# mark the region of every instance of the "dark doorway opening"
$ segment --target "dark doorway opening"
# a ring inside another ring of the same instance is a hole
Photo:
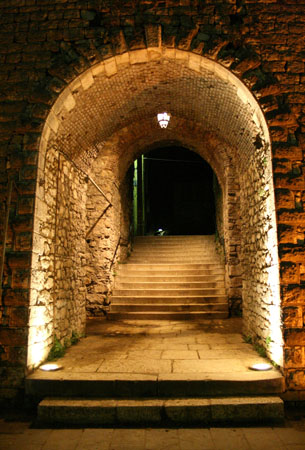
[[[207,162],[195,153],[184,148],[178,147],[164,147],[147,152],[137,165],[142,171],[141,181],[142,185],[141,193],[144,198],[141,202],[141,206],[143,223],[142,234],[156,234],[161,228],[166,234],[175,235],[188,235],[211,234],[215,233],[215,202],[213,188],[213,171]]]

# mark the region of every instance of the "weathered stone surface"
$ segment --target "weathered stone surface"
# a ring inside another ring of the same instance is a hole
[[[213,81],[221,76],[217,68],[204,84],[200,80],[205,67],[198,61],[199,54],[219,62],[244,78],[244,82],[262,104],[270,130],[275,173],[277,222],[279,242],[288,246],[282,252],[281,292],[284,305],[291,304],[284,312],[286,330],[304,328],[303,264],[304,222],[304,147],[305,143],[304,74],[304,7],[299,1],[280,5],[273,1],[245,1],[245,16],[236,11],[236,5],[211,1],[203,6],[197,2],[183,2],[172,4],[141,1],[135,6],[117,3],[111,8],[103,2],[73,2],[68,9],[44,4],[32,6],[18,0],[1,4],[0,63],[1,92],[0,97],[0,199],[6,202],[8,171],[15,179],[6,248],[9,253],[5,264],[4,288],[1,301],[1,317],[5,317],[4,308],[21,306],[29,296],[29,281],[32,276],[31,306],[49,305],[45,312],[48,334],[45,352],[52,344],[49,334],[52,326],[62,340],[71,336],[72,331],[84,330],[86,300],[91,313],[98,311],[112,285],[113,272],[109,271],[120,233],[124,237],[113,263],[127,255],[128,247],[130,197],[123,179],[128,167],[143,150],[164,140],[164,136],[148,118],[151,110],[179,101],[176,126],[168,129],[165,141],[179,140],[182,145],[197,151],[210,163],[226,196],[223,203],[217,202],[217,220],[220,244],[224,243],[227,268],[228,293],[232,303],[238,306],[243,293],[246,329],[250,331],[253,324],[262,324],[261,336],[269,327],[268,305],[273,302],[275,282],[271,281],[277,243],[270,244],[276,225],[271,216],[274,209],[269,182],[272,172],[265,158],[270,149],[262,148],[259,136],[252,135],[256,118],[246,114],[244,91],[238,91],[241,102],[230,111],[236,90],[228,94],[228,80],[223,80],[222,89],[211,88]],[[114,205],[123,205],[121,211],[110,208],[100,220],[102,197],[73,164],[63,159],[59,164],[54,145],[55,134],[60,148],[98,182]],[[71,96],[57,115],[50,109],[66,85],[72,81]],[[5,332],[27,333],[23,321],[12,314],[12,323],[5,322]],[[299,371],[294,377],[294,368],[289,368],[292,388],[303,382]],[[147,103],[142,95],[150,80],[156,88]],[[225,94],[219,110],[213,110],[215,91]],[[233,126],[236,114],[246,119],[245,126]],[[92,74],[78,83],[76,78],[92,66]],[[110,59],[115,53],[121,56],[119,69]],[[168,84],[163,84],[164,79],[156,69],[164,66]],[[189,51],[180,53],[175,64],[170,64],[178,48]],[[213,95],[201,95],[203,87],[214,91]],[[97,224],[85,243],[86,234],[97,219]],[[118,99],[112,92],[123,82]],[[34,247],[32,273],[28,257]],[[224,128],[222,138],[217,137],[219,123]],[[170,89],[181,77],[185,84]],[[56,317],[51,320],[50,313],[55,304]],[[103,109],[98,107],[94,98],[104,102]],[[0,236],[3,241],[3,221],[0,220]],[[40,171],[34,196],[37,166]],[[113,227],[122,214],[121,227]],[[132,66],[131,77],[127,78],[127,69]],[[34,157],[41,148],[39,163]],[[154,53],[145,51],[147,46],[155,49]],[[187,111],[188,120],[183,119],[183,111]],[[113,181],[121,185],[116,192]],[[141,48],[144,53],[130,53]],[[163,62],[157,48],[164,53]],[[40,138],[46,120],[48,124]],[[73,106],[78,99],[80,108]],[[122,79],[115,78],[120,71]]]

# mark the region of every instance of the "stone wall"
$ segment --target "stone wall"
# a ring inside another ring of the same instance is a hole
[[[223,193],[221,188],[215,175],[214,174],[213,183],[213,189],[215,201],[215,211],[216,233],[216,241],[220,252],[223,252],[224,242],[224,217],[223,219],[224,202]]]
[[[92,171],[92,176],[98,186],[90,183],[87,193],[87,216],[89,229],[86,235],[87,248],[86,255],[86,262],[87,314],[92,315],[103,315],[107,310],[108,298],[111,293],[117,264],[124,261],[127,256],[130,239],[129,233],[131,204],[128,194],[132,186],[129,179],[122,182],[118,179],[118,161],[115,151],[110,157],[96,158]]]
[[[239,77],[251,91],[264,112],[270,132],[273,157],[279,251],[281,270],[281,297],[283,310],[287,383],[289,390],[300,391],[305,390],[304,265],[304,245],[305,220],[303,208],[305,187],[304,172],[305,123],[304,108],[304,0],[291,0],[284,2],[273,0],[230,0],[202,2],[195,0],[180,0],[123,2],[60,0],[3,0],[1,4],[0,63],[0,199],[5,201],[7,194],[8,170],[14,181],[1,302],[0,363],[1,397],[8,398],[15,395],[22,386],[27,356],[25,348],[28,340],[28,315],[30,298],[31,256],[38,153],[47,135],[42,133],[47,119],[51,131],[57,133],[58,117],[51,109],[62,92],[69,92],[64,100],[57,103],[57,112],[61,111],[59,105],[65,104],[64,121],[73,109],[75,91],[88,90],[93,79],[91,71],[81,87],[76,83],[72,89],[71,84],[81,74],[103,61],[108,62],[103,68],[110,81],[115,73],[114,56],[119,55],[122,64],[126,55],[140,49],[161,48],[168,51],[183,50],[188,55],[192,54],[192,70],[198,70],[198,56],[205,56],[211,61],[217,61]],[[98,134],[99,120],[95,126],[85,130],[80,139],[67,142],[75,151],[92,152],[88,140],[89,135],[94,139]],[[226,136],[237,135],[232,128],[233,114],[222,120]],[[255,180],[258,167],[248,155],[253,172],[245,171]],[[244,180],[244,185],[255,199],[253,209],[259,204],[259,199]],[[99,118],[99,111],[85,110],[87,121],[92,116]],[[204,156],[209,163],[215,152],[219,147],[215,146]],[[186,129],[179,131],[182,144],[187,146]],[[247,210],[248,199],[241,200],[242,217]],[[124,87],[124,94],[133,95],[133,84]],[[144,105],[133,118],[146,117]],[[213,170],[223,179],[219,170],[218,161],[214,160]],[[197,125],[188,125],[189,135],[198,131]],[[131,57],[126,64],[143,64],[147,60],[136,61]],[[112,107],[111,96],[107,98],[106,107],[109,113]],[[191,107],[200,97],[189,95]],[[149,73],[156,73],[150,69],[142,76],[144,84]],[[258,134],[254,140],[259,148],[261,138]],[[124,128],[130,126],[123,113]],[[222,105],[225,111],[230,107],[230,101]],[[128,111],[138,111],[130,102]],[[135,145],[147,144],[147,137]],[[244,253],[246,259],[251,258],[246,247]],[[244,152],[244,140],[238,149]],[[230,161],[236,165],[238,155]],[[69,140],[69,129],[64,134]],[[122,155],[121,160],[132,158]],[[76,119],[74,127],[80,126]],[[150,59],[157,53],[153,50]],[[98,94],[103,99],[104,91]],[[256,235],[256,224],[252,236]]]
[[[243,297],[241,276],[243,272],[241,249],[242,244],[241,237],[241,222],[240,218],[241,214],[240,205],[240,168],[236,169],[231,167],[226,169],[226,187],[223,210],[224,224],[223,230],[224,234],[225,261],[226,271],[226,283],[230,315],[239,317],[242,313],[242,299]]]
[[[41,154],[38,173],[34,228],[29,319],[28,369],[34,367],[46,358],[54,342],[55,336],[63,344],[71,338],[73,332],[79,335],[84,332],[86,315],[85,308],[86,295],[85,282],[85,233],[87,228],[86,209],[85,210],[87,185],[84,175],[58,149],[51,146],[47,150],[46,154]]]
[[[264,347],[269,357],[278,365],[283,366],[283,351],[282,324],[279,289],[278,245],[274,231],[276,227],[274,212],[274,193],[272,181],[272,171],[266,157],[267,149],[261,146],[243,168],[241,179],[240,200],[241,208],[242,258],[242,281],[244,321],[244,333],[257,345]]]
[[[227,166],[226,173],[226,183],[223,190],[216,179],[214,181],[214,187],[216,222],[216,247],[219,254],[225,264],[225,274],[226,286],[229,304],[229,312],[230,316],[242,316],[242,281],[241,252],[240,221],[239,188],[239,175]]]

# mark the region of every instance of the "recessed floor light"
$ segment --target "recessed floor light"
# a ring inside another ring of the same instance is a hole
[[[271,365],[267,363],[257,363],[259,364],[254,364],[248,368],[252,369],[250,370],[261,371],[267,371],[272,369],[272,365]]]
[[[46,363],[48,364],[44,364],[39,367],[41,370],[46,371],[54,371],[62,369],[62,366],[55,363]]]

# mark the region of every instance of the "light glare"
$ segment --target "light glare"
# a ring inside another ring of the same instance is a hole
[[[47,363],[49,364],[44,364],[40,366],[40,369],[44,371],[54,371],[58,370],[62,368],[63,367],[55,363]]]
[[[157,116],[159,124],[161,128],[167,128],[168,124],[170,120],[170,115],[166,112],[162,113],[159,113]]]
[[[272,369],[272,365],[271,365],[267,363],[257,363],[259,364],[254,364],[251,366],[250,367],[251,370],[260,371],[267,371]]]

